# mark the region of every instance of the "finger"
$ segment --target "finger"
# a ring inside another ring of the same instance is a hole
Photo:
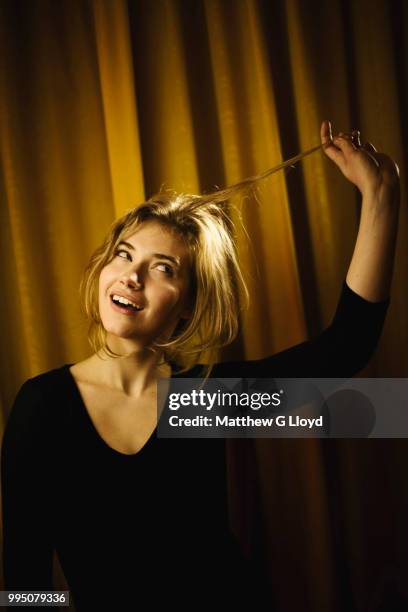
[[[382,167],[387,173],[391,177],[395,174],[398,178],[400,175],[399,168],[395,161],[391,159],[387,154],[381,153],[377,151],[372,143],[365,143],[363,150],[371,157],[378,167]]]
[[[332,128],[330,120],[324,120],[321,126],[321,140],[323,145],[323,149],[326,155],[333,161],[337,164],[341,165],[344,159],[342,152],[334,145],[333,141]]]
[[[323,145],[323,149],[326,155],[337,165],[342,168],[344,164],[344,155],[340,149],[334,144],[333,139],[332,126],[330,120],[323,120],[321,127],[321,140]]]
[[[355,146],[359,148],[361,147],[361,143],[360,136],[361,135],[360,130],[358,130],[356,129],[352,131],[352,139]]]
[[[331,124],[329,120],[324,120],[321,125],[321,129],[320,132],[322,144],[326,145],[327,146],[331,144],[332,142],[332,133]]]
[[[358,148],[361,146],[360,137],[360,131],[358,130],[352,130],[351,134],[341,132],[336,136],[344,138],[350,141]]]
[[[370,142],[366,142],[362,148],[375,161],[378,166],[380,165],[382,159],[381,155],[377,150],[374,145]]]
[[[378,153],[375,148],[371,143],[367,142],[361,147],[360,151],[361,151],[367,154],[374,162],[377,166],[379,166],[381,161],[380,156],[381,154]]]
[[[399,177],[400,173],[399,168],[396,162],[386,154],[378,152],[370,152],[371,156],[375,157],[375,158],[384,171],[385,171],[388,178],[392,178],[393,176]]]
[[[360,148],[360,143],[359,145],[357,131],[353,130],[351,134],[340,132],[339,131],[338,137],[344,138],[353,144],[356,148],[356,149]]]
[[[373,152],[377,152],[377,150],[373,144],[369,142],[367,142],[364,144],[364,148]]]
[[[347,136],[343,134],[342,136],[338,136],[334,137],[333,141],[336,146],[337,147],[346,155],[347,155],[357,150],[356,146],[352,143],[351,136]]]

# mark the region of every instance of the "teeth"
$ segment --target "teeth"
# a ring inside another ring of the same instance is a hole
[[[130,305],[135,308],[135,309],[140,310],[143,308],[121,296],[114,294],[110,297],[116,302],[119,302],[125,305]]]

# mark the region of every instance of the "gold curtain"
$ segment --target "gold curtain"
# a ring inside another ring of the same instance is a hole
[[[406,175],[407,40],[408,6],[403,0],[316,1],[290,0],[113,0],[4,0],[0,5],[1,304],[1,396],[3,424],[19,385],[28,377],[89,355],[85,325],[78,307],[78,282],[88,258],[113,220],[163,186],[194,194],[235,183],[319,143],[320,121],[330,117],[336,131],[360,127],[363,137],[391,155],[399,164],[402,180],[402,207],[391,303],[378,351],[361,376],[402,377],[407,374],[408,313]],[[249,551],[262,550],[275,585],[275,597],[284,610],[345,610],[351,602],[360,611],[382,574],[381,554],[387,552],[397,566],[404,553],[398,542],[407,533],[397,503],[408,495],[407,479],[393,469],[404,457],[405,443],[395,441],[256,440],[251,443],[230,443],[231,517],[243,545]],[[257,358],[283,350],[322,331],[331,321],[352,254],[358,226],[359,202],[355,190],[321,152],[316,152],[288,173],[273,175],[260,186],[258,197],[238,202],[251,243],[238,228],[237,241],[251,295],[251,309],[243,316],[241,336],[221,358]],[[386,490],[393,500],[397,530],[382,542],[376,558],[373,541],[375,521],[393,520],[382,496]],[[242,511],[242,495],[250,501]],[[367,507],[375,514],[366,522]]]

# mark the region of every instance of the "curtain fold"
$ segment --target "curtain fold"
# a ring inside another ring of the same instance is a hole
[[[330,118],[337,132],[359,127],[363,138],[394,157],[401,171],[401,211],[391,303],[380,344],[370,364],[359,375],[382,377],[405,377],[408,369],[408,297],[406,177],[407,159],[408,7],[403,0],[354,1],[282,0],[75,0],[3,0],[0,5],[0,230],[2,307],[0,372],[2,423],[23,380],[67,362],[76,362],[90,354],[78,301],[79,278],[89,257],[116,218],[163,187],[197,194],[235,183],[319,143],[320,121]],[[395,586],[407,570],[403,543],[408,535],[402,508],[408,497],[408,483],[403,470],[406,442],[393,440],[254,440],[229,444],[231,520],[246,552],[260,556],[273,578],[277,603],[282,610],[376,610],[388,580]],[[251,296],[250,309],[242,315],[241,335],[219,358],[258,358],[277,352],[320,333],[332,320],[354,247],[360,214],[359,195],[320,150],[302,161],[287,173],[277,173],[260,184],[256,196],[233,199],[251,242],[233,210],[238,248]],[[376,541],[377,523],[386,533]]]
[[[278,163],[283,158],[271,77],[269,72],[264,37],[260,23],[259,11],[254,3],[237,3],[207,2],[206,17],[224,161],[225,183],[229,185]],[[247,232],[256,238],[249,249],[241,249],[245,275],[249,282],[251,304],[243,319],[243,343],[246,356],[250,359],[269,352],[294,343],[305,334],[302,299],[297,271],[296,256],[285,178],[282,172],[260,186],[257,197],[239,201],[238,205]],[[282,312],[282,299],[284,295],[291,323],[290,328],[272,324]],[[237,242],[244,247],[246,241],[242,228]]]

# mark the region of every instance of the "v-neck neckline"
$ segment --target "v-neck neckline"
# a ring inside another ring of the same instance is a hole
[[[115,449],[107,443],[105,439],[99,433],[93,421],[83,398],[76,380],[70,369],[75,364],[71,363],[69,364],[64,364],[61,369],[66,372],[74,394],[80,405],[81,410],[89,424],[99,444],[104,447],[107,451],[116,456],[123,458],[122,460],[128,461],[141,456],[145,451],[154,441],[157,437],[158,421],[151,434],[142,447],[135,453],[124,453]],[[175,373],[175,367],[173,363],[170,363],[172,374],[170,378],[170,384],[168,393],[170,393],[173,378],[177,378],[177,373]],[[160,419],[164,412],[163,410],[160,417]]]

